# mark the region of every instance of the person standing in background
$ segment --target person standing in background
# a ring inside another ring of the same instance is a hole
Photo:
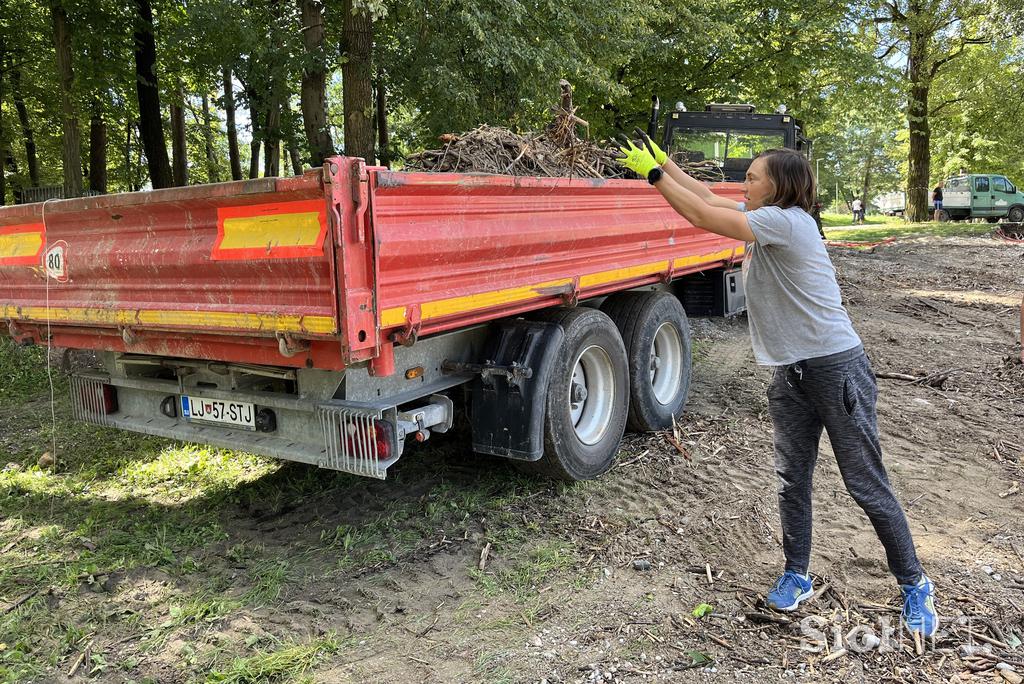
[[[934,213],[933,220],[937,222],[941,220],[941,216],[943,200],[943,183],[941,180],[932,192],[932,200],[934,207]]]
[[[863,204],[860,198],[854,198],[851,205],[853,214],[853,223],[863,223]]]

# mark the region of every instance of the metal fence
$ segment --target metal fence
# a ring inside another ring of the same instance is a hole
[[[46,185],[48,186],[29,187],[21,189],[21,199],[20,203],[26,204],[31,203],[43,202],[50,199],[64,199],[64,190],[63,185]],[[103,194],[99,192],[90,190],[84,190],[81,196],[93,196]]]

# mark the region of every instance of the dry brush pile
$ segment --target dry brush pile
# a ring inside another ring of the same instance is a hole
[[[571,85],[563,79],[560,83],[562,91],[561,102],[552,108],[554,119],[540,132],[517,133],[502,127],[483,125],[462,134],[447,133],[439,137],[444,147],[409,155],[405,161],[407,171],[482,173],[521,176],[607,178],[637,178],[634,174],[619,163],[618,143],[603,140],[603,144],[578,137],[577,126],[589,128],[589,123],[576,115],[577,108],[573,106]],[[677,163],[691,175],[702,180],[719,181],[723,179],[720,169],[713,162]]]

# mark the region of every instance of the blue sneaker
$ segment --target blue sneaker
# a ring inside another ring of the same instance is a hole
[[[934,584],[924,574],[916,585],[900,585],[904,600],[904,605],[901,617],[904,625],[911,633],[919,632],[926,637],[932,636],[937,630],[939,621],[934,602]]]
[[[794,611],[802,601],[808,598],[814,593],[811,579],[806,575],[802,575],[793,571],[786,571],[776,582],[767,597],[767,603],[770,608],[780,611]]]

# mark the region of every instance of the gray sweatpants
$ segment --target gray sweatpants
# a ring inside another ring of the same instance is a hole
[[[768,390],[769,407],[774,429],[775,463],[780,482],[779,501],[786,569],[806,574],[809,564],[812,534],[812,480],[822,429],[827,430],[846,489],[868,516],[886,552],[889,569],[901,584],[915,584],[922,573],[904,511],[892,490],[882,460],[875,408],[877,396],[875,377],[863,349],[859,347],[849,351],[776,368]]]

